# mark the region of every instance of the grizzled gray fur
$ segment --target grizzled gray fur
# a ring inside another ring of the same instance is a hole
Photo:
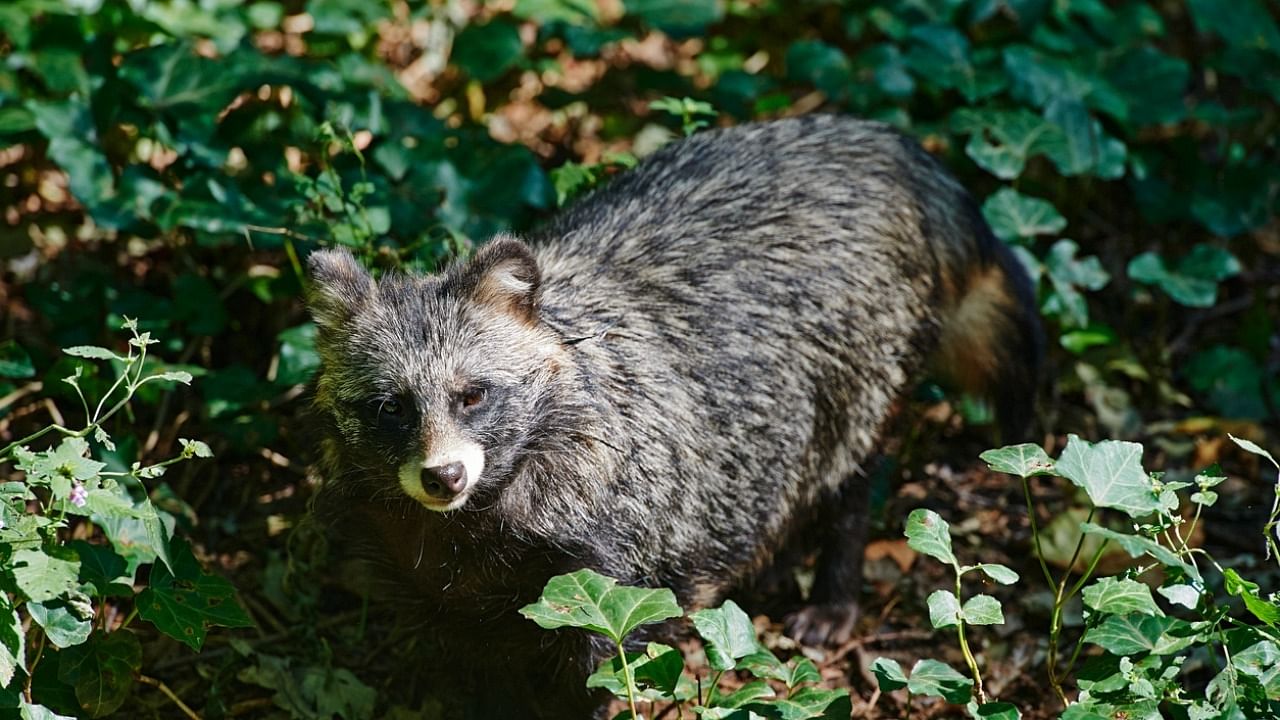
[[[1030,284],[1013,257],[991,234],[967,193],[916,143],[877,123],[820,115],[705,132],[671,144],[572,207],[527,241],[496,237],[467,261],[434,276],[393,275],[376,282],[344,251],[313,253],[311,303],[322,361],[314,400],[325,427],[318,512],[385,569],[398,598],[465,671],[490,669],[522,717],[589,717],[600,703],[582,684],[608,648],[584,633],[542,631],[516,614],[553,575],[587,566],[631,584],[671,587],[687,607],[716,604],[768,566],[800,524],[816,517],[837,531],[822,552],[810,608],[790,618],[789,630],[809,642],[844,640],[852,630],[861,578],[862,471],[898,401],[929,367],[994,398],[1006,426],[1027,422],[1042,348]]]

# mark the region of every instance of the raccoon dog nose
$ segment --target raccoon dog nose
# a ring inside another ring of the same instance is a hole
[[[424,469],[422,473],[422,484],[427,493],[439,497],[450,497],[456,495],[465,488],[467,481],[465,467],[460,461]]]

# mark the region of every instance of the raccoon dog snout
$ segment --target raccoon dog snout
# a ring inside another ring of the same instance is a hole
[[[434,467],[424,468],[421,475],[423,488],[428,494],[441,499],[450,499],[459,493],[466,487],[468,479],[465,466],[460,462],[456,462]]]

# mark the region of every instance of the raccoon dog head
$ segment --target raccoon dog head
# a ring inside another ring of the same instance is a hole
[[[468,262],[435,276],[394,275],[375,281],[346,250],[321,250],[309,256],[311,280],[307,301],[318,327],[317,348],[322,359],[315,399],[331,430],[324,452],[336,457],[343,476],[329,481],[357,483],[381,499],[407,496],[431,510],[480,509],[494,499],[508,481],[536,423],[541,394],[556,374],[562,346],[557,335],[540,321],[538,314],[540,272],[530,249],[514,238],[497,238],[486,245]]]

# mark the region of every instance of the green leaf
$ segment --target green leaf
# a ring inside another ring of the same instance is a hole
[[[62,349],[65,354],[89,359],[110,360],[116,360],[124,362],[125,358],[106,348],[95,346],[74,346]]]
[[[1186,61],[1172,57],[1150,46],[1143,46],[1126,50],[1109,61],[1104,72],[1108,82],[1118,95],[1126,100],[1128,122],[1135,126],[1172,123],[1183,119],[1187,113],[1185,96],[1191,77],[1190,67]]]
[[[1153,252],[1146,252],[1132,259],[1128,266],[1128,277],[1140,282],[1159,286],[1178,303],[1193,307],[1210,307],[1216,302],[1218,283],[1222,280],[1240,273],[1241,267],[1238,261],[1229,251],[1204,243],[1198,245],[1180,262],[1177,270],[1169,270],[1160,256]]]
[[[817,40],[801,40],[789,46],[785,59],[787,74],[790,79],[811,84],[831,97],[838,99],[845,97],[853,80],[853,70],[850,61],[840,49]]]
[[[905,531],[909,547],[921,553],[954,566],[959,566],[953,553],[949,531],[949,524],[936,513],[925,509],[917,509],[911,512],[906,523]]]
[[[1270,640],[1263,640],[1233,654],[1230,658],[1232,667],[1242,674],[1256,679],[1262,686],[1268,700],[1280,700],[1280,646]]]
[[[500,77],[521,59],[524,49],[517,26],[499,19],[483,24],[471,24],[464,28],[454,39],[451,61],[480,83],[488,83]]]
[[[674,700],[680,699],[681,681],[685,679],[684,689],[688,690],[687,679],[683,677],[684,661],[679,651],[674,648],[656,643],[649,643],[645,652],[626,652],[627,662],[642,698],[649,701]],[[603,688],[620,698],[625,698],[627,692],[621,657],[615,656],[604,662],[586,681],[587,688]]]
[[[124,56],[119,69],[120,76],[138,90],[137,100],[142,106],[158,112],[199,112],[216,113],[224,108],[237,93],[237,84],[243,77],[227,59],[218,61],[199,55],[190,42],[171,42],[129,52]]]
[[[908,686],[907,678],[899,663],[895,660],[883,657],[878,657],[871,663],[870,670],[877,680],[879,689],[883,692],[890,692]]]
[[[1095,444],[1087,442],[1072,434],[1056,465],[1057,472],[1085,490],[1096,506],[1118,509],[1136,518],[1148,515],[1159,510],[1161,506],[1154,484],[1141,465],[1143,447],[1137,443],[1107,440]]]
[[[514,16],[526,20],[532,20],[541,24],[558,21],[574,25],[594,25],[599,19],[599,8],[593,0],[517,0],[512,12]]]
[[[992,596],[980,594],[967,599],[960,610],[965,622],[971,625],[981,625],[1004,624],[1004,618],[1000,602]]]
[[[908,689],[912,694],[941,697],[949,703],[962,704],[969,702],[973,681],[945,664],[934,659],[921,659],[913,667],[908,683]]]
[[[521,608],[520,613],[544,628],[576,627],[591,630],[605,635],[616,642],[621,642],[634,628],[681,616],[682,612],[670,590],[619,586],[614,579],[603,576],[588,569],[550,578],[539,601]]]
[[[704,641],[708,664],[715,670],[722,671],[733,668],[737,660],[760,649],[760,645],[756,638],[755,629],[750,617],[732,600],[727,600],[720,608],[699,610],[690,615],[691,620]]]
[[[1021,716],[1020,710],[1013,704],[1005,702],[990,702],[980,705],[976,708],[975,717],[981,720],[1020,720]]]
[[[1064,325],[1071,327],[1088,327],[1089,319],[1087,302],[1079,289],[1099,290],[1109,282],[1110,276],[1102,267],[1100,260],[1095,255],[1077,259],[1078,246],[1073,240],[1061,239],[1053,245],[1045,259],[1045,266],[1053,292],[1045,302],[1043,308],[1046,313],[1060,315]]]
[[[73,550],[62,546],[51,545],[43,548],[24,548],[13,552],[11,569],[16,585],[25,597],[34,602],[50,601],[69,594],[77,588],[80,560]]]
[[[1259,620],[1274,628],[1280,628],[1280,606],[1259,596],[1259,585],[1240,576],[1238,572],[1230,568],[1223,569],[1224,586],[1228,594],[1240,597],[1251,614]]]
[[[1050,135],[1048,140],[1042,146],[1043,151],[1063,175],[1072,176],[1088,173],[1104,179],[1115,179],[1123,176],[1127,151],[1124,143],[1105,134],[1100,123],[1091,117],[1083,103],[1077,100],[1059,98],[1050,102],[1045,111],[1045,118],[1056,126],[1060,132]]]
[[[81,708],[91,717],[100,717],[113,712],[122,706],[131,693],[134,672],[140,669],[142,657],[141,647],[136,636],[127,630],[120,629],[109,634],[95,633],[88,642],[63,649],[58,656],[58,676],[61,681],[73,686]]]
[[[1148,586],[1135,580],[1112,577],[1104,577],[1083,589],[1083,603],[1095,611],[1115,615],[1124,615],[1134,613],[1159,616],[1165,615],[1156,604]]]
[[[979,457],[995,471],[1026,477],[1037,475],[1054,475],[1054,463],[1040,446],[1030,443],[1024,443],[983,452]]]
[[[784,698],[780,698],[761,704],[758,710],[764,717],[777,718],[781,720],[844,720],[852,715],[851,698],[846,690],[832,690],[813,687],[806,687]],[[747,709],[757,709],[748,704]]]
[[[961,615],[961,609],[959,601],[951,591],[939,589],[930,594],[927,601],[932,626],[936,629],[940,629],[957,626]]]
[[[115,596],[122,597],[132,597],[134,593],[132,585],[132,578],[128,571],[125,559],[108,546],[90,544],[82,540],[74,540],[67,545],[77,553],[80,560],[79,580],[93,587],[95,596],[104,597]]]
[[[965,35],[952,27],[940,24],[924,24],[911,27],[909,34],[911,45],[906,56],[906,63],[922,81],[944,88],[956,89],[971,103],[999,92],[1005,85],[1005,78],[1002,72],[990,67],[984,67],[977,54],[971,51],[969,42]]]
[[[161,631],[198,651],[202,646],[208,627],[252,627],[253,623],[236,600],[234,587],[225,579],[204,571],[186,541],[176,540],[172,543],[173,570],[161,564],[153,567],[148,587],[137,595],[136,604],[140,616],[154,624]]]
[[[1159,593],[1172,603],[1194,610],[1198,605],[1202,592],[1193,585],[1187,584],[1175,584],[1157,588],[1157,592]]]
[[[1150,652],[1162,654],[1182,649],[1165,637],[1166,632],[1181,622],[1173,618],[1138,614],[1105,616],[1098,626],[1087,629],[1083,641],[1095,644],[1115,655],[1133,655]]]
[[[87,599],[82,599],[79,607],[65,600],[55,600],[44,602],[31,602],[26,606],[33,620],[43,628],[49,640],[55,647],[65,648],[85,642],[93,629],[92,616],[92,607],[88,604]]]
[[[999,584],[1009,585],[1019,581],[1019,576],[1017,572],[1006,566],[999,564],[983,563],[973,566],[968,566],[962,569],[963,571],[974,570],[980,571]]]
[[[1007,242],[1030,239],[1040,235],[1050,235],[1058,233],[1067,226],[1066,219],[1047,201],[1021,194],[1009,187],[1003,187],[987,198],[982,207],[983,214],[996,236]]]
[[[1001,179],[1012,180],[1021,174],[1029,157],[1045,151],[1049,147],[1061,145],[1061,131],[1043,118],[1025,109],[1013,111],[993,111],[961,109],[954,112],[950,121],[954,132],[971,135],[965,149],[970,158],[981,167]]]
[[[1013,97],[1036,107],[1043,107],[1056,98],[1070,98],[1082,101],[1094,90],[1097,80],[1077,70],[1066,61],[1055,58],[1024,45],[1009,45],[1002,50],[1004,68],[1010,80],[1010,90]]]
[[[1188,0],[1191,12],[1197,26],[1204,32],[1214,33],[1233,46],[1266,49],[1275,55],[1280,55],[1280,31],[1266,6],[1256,0],[1235,0],[1225,4],[1216,0]]]
[[[1167,566],[1179,568],[1190,577],[1199,580],[1200,576],[1193,566],[1183,561],[1172,551],[1150,539],[1135,535],[1122,533],[1091,523],[1080,523],[1080,530],[1087,534],[1099,536],[1116,543],[1132,557],[1136,558],[1145,555],[1149,555]]]
[[[25,657],[25,632],[21,618],[5,593],[0,593],[0,687],[8,687],[18,669],[26,670]]]
[[[728,695],[724,696],[715,695],[713,708],[707,708],[708,712],[701,714],[705,718],[732,718],[736,720],[743,716],[739,713],[734,713],[733,710],[777,696],[770,685],[765,680],[754,680],[746,683]],[[713,714],[720,710],[723,714]]]
[[[29,378],[35,376],[35,370],[30,357],[26,350],[13,339],[0,343],[0,377],[19,379]]]
[[[1265,458],[1280,471],[1280,464],[1272,454],[1255,443],[1249,440],[1235,437],[1229,434],[1230,439],[1237,445],[1248,452]]]
[[[721,20],[724,15],[724,4],[722,0],[624,0],[623,4],[627,14],[637,16],[658,29],[677,34],[685,34]]]

